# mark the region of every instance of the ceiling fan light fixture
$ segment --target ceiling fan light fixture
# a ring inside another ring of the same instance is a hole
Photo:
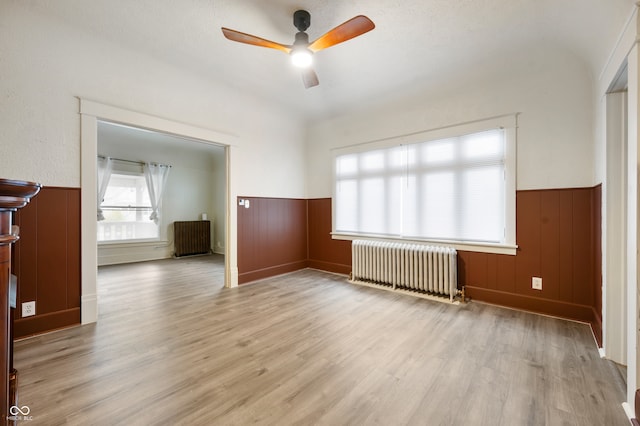
[[[308,34],[305,32],[311,24],[311,17],[308,11],[298,9],[294,14],[294,26],[299,30],[295,35],[295,42],[291,45],[283,44],[224,27],[221,28],[224,36],[231,41],[278,50],[290,55],[293,66],[300,67],[305,89],[319,85],[318,77],[312,67],[314,53],[357,37],[375,28],[375,24],[370,19],[363,15],[359,15],[337,26],[310,43]]]
[[[291,57],[292,63],[295,67],[302,68],[307,68],[312,65],[313,59],[313,54],[310,50],[305,47],[300,47],[298,48],[294,48],[291,53]]]

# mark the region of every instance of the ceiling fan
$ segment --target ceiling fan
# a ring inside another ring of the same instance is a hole
[[[291,46],[275,42],[227,28],[222,27],[222,32],[227,39],[242,43],[279,50],[290,55],[294,65],[301,68],[303,81],[306,89],[319,84],[317,75],[311,66],[314,53],[359,36],[375,28],[375,24],[368,18],[362,15],[357,16],[339,25],[310,43],[306,31],[310,25],[310,13],[305,10],[297,10],[293,16],[293,23],[299,32],[295,34],[295,41]]]

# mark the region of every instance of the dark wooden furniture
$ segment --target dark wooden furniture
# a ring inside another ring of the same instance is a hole
[[[41,187],[39,184],[29,182],[0,179],[0,405],[0,424],[7,424],[9,414],[9,408],[16,403],[17,373],[13,368],[12,320],[10,302],[11,250],[11,244],[18,240],[18,230],[12,226],[12,212],[24,207],[32,197],[38,193]]]

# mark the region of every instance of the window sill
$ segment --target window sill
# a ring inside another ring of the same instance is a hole
[[[332,239],[341,240],[352,240],[359,239],[383,241],[397,242],[401,242],[428,245],[426,244],[442,245],[454,248],[459,251],[465,251],[485,253],[509,255],[516,255],[518,245],[484,243],[457,241],[433,240],[415,240],[382,236],[359,234],[337,233],[331,232]]]
[[[131,247],[159,246],[168,246],[169,242],[165,240],[155,239],[141,239],[137,240],[120,240],[106,241],[98,242],[98,248],[108,248]]]

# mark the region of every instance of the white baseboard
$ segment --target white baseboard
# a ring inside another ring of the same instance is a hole
[[[634,418],[635,418],[635,414],[632,409],[630,405],[626,402],[623,402],[622,404],[623,410],[624,408],[625,413],[629,419],[630,420]]]
[[[238,287],[239,277],[238,268],[236,267],[229,267],[229,272],[228,270],[229,277],[229,281],[225,282],[225,286],[229,288],[231,288]]]
[[[130,248],[125,248],[119,247],[115,248],[105,247],[100,247],[98,250],[98,266],[112,265],[119,264],[141,262],[154,260],[167,259],[172,257],[172,250],[168,247],[146,247],[135,246]]]
[[[95,294],[83,295],[81,297],[81,324],[87,324],[97,322],[98,314],[97,294],[93,293]]]

